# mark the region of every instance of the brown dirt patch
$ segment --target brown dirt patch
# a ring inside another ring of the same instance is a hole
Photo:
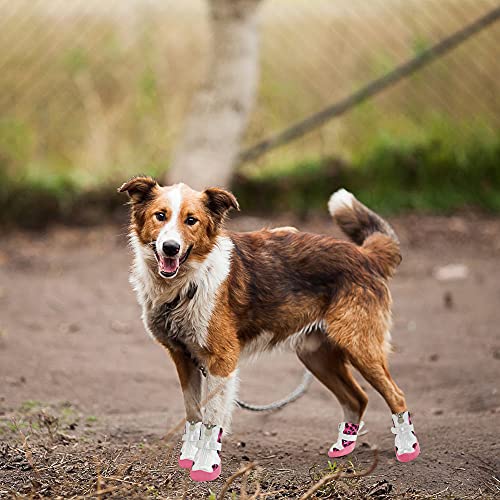
[[[164,353],[143,331],[136,302],[127,280],[130,258],[123,229],[110,226],[96,229],[55,228],[44,234],[16,233],[3,238],[0,245],[0,498],[19,494],[55,497],[97,496],[98,487],[117,497],[178,498],[186,491],[186,498],[208,498],[209,488],[218,493],[224,481],[195,487],[175,465],[176,452],[163,437],[183,417],[182,400],[174,368]],[[377,469],[366,479],[338,481],[321,492],[321,498],[450,497],[492,497],[499,492],[499,420],[500,314],[500,219],[469,217],[407,217],[393,220],[403,244],[404,261],[392,285],[395,302],[394,342],[396,349],[391,361],[393,375],[407,395],[422,446],[422,456],[409,465],[395,463],[389,412],[381,398],[369,388],[370,403],[365,419],[368,431],[351,459],[337,463],[345,469],[361,470],[372,462],[371,444],[380,447]],[[257,414],[236,410],[232,437],[225,440],[223,480],[248,461],[257,461],[262,469],[249,477],[247,490],[251,491],[257,474],[262,493],[280,490],[267,498],[297,498],[328,469],[326,451],[336,436],[336,426],[341,415],[339,405],[321,385],[315,381],[304,398],[275,414]],[[293,354],[266,356],[243,369],[241,397],[261,404],[284,395],[300,381],[302,369]],[[433,277],[434,268],[449,264],[466,264],[469,273],[465,279],[443,282]],[[297,224],[303,229],[332,232],[332,223],[319,219]],[[239,217],[232,225],[244,230],[261,227],[267,221]],[[268,375],[277,370],[280,382],[270,386]],[[272,224],[290,224],[289,217],[272,220]],[[234,491],[240,491],[240,479],[234,483]]]

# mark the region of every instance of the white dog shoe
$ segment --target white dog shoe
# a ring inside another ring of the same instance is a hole
[[[190,469],[193,465],[196,454],[198,450],[197,443],[200,438],[202,422],[193,423],[191,422],[186,422],[185,427],[185,431],[182,437],[183,444],[181,450],[181,454],[178,463],[181,468]]]
[[[218,478],[221,472],[221,463],[220,452],[222,447],[221,443],[222,433],[222,428],[219,426],[207,426],[202,423],[200,439],[197,443],[198,448],[190,474],[191,479],[198,482],[212,481]]]
[[[393,414],[392,418],[394,425],[391,429],[392,433],[395,434],[395,451],[397,460],[401,462],[409,462],[417,458],[420,453],[420,448],[409,413],[410,412],[406,411],[398,414]]]

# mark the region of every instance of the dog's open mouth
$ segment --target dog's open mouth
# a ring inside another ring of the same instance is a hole
[[[168,278],[172,277],[176,275],[180,267],[187,259],[194,245],[189,246],[185,253],[180,257],[175,257],[171,258],[159,255],[156,249],[155,242],[151,243],[157,262],[158,262],[159,272],[161,276]]]

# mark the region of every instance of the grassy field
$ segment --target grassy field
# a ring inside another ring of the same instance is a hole
[[[0,23],[0,203],[3,210],[34,192],[48,206],[68,207],[77,194],[105,190],[138,171],[157,175],[168,169],[169,156],[178,137],[189,100],[204,71],[209,39],[203,0],[155,2],[70,2],[18,0],[15,4],[0,0],[3,15]],[[283,173],[296,172],[311,164],[315,173],[331,162],[349,166],[355,171],[339,179],[360,190],[378,206],[394,210],[408,208],[452,209],[470,204],[498,211],[498,151],[500,124],[500,56],[500,27],[498,23],[408,80],[331,124],[245,168],[236,189],[251,200],[243,188]],[[345,96],[498,4],[493,0],[427,0],[395,1],[266,0],[262,8],[261,80],[258,101],[244,142],[248,145]],[[311,180],[301,175],[306,186],[280,203],[290,203],[288,208],[300,210],[305,201],[298,199]],[[32,203],[25,199],[16,209],[23,210]],[[435,192],[444,180],[444,193]]]

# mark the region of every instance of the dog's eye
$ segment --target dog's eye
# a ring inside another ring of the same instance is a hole
[[[166,217],[165,213],[163,212],[159,212],[155,213],[155,216],[158,221],[165,221]]]
[[[195,217],[191,216],[190,216],[186,218],[185,223],[190,226],[191,226],[195,225],[198,221]]]

